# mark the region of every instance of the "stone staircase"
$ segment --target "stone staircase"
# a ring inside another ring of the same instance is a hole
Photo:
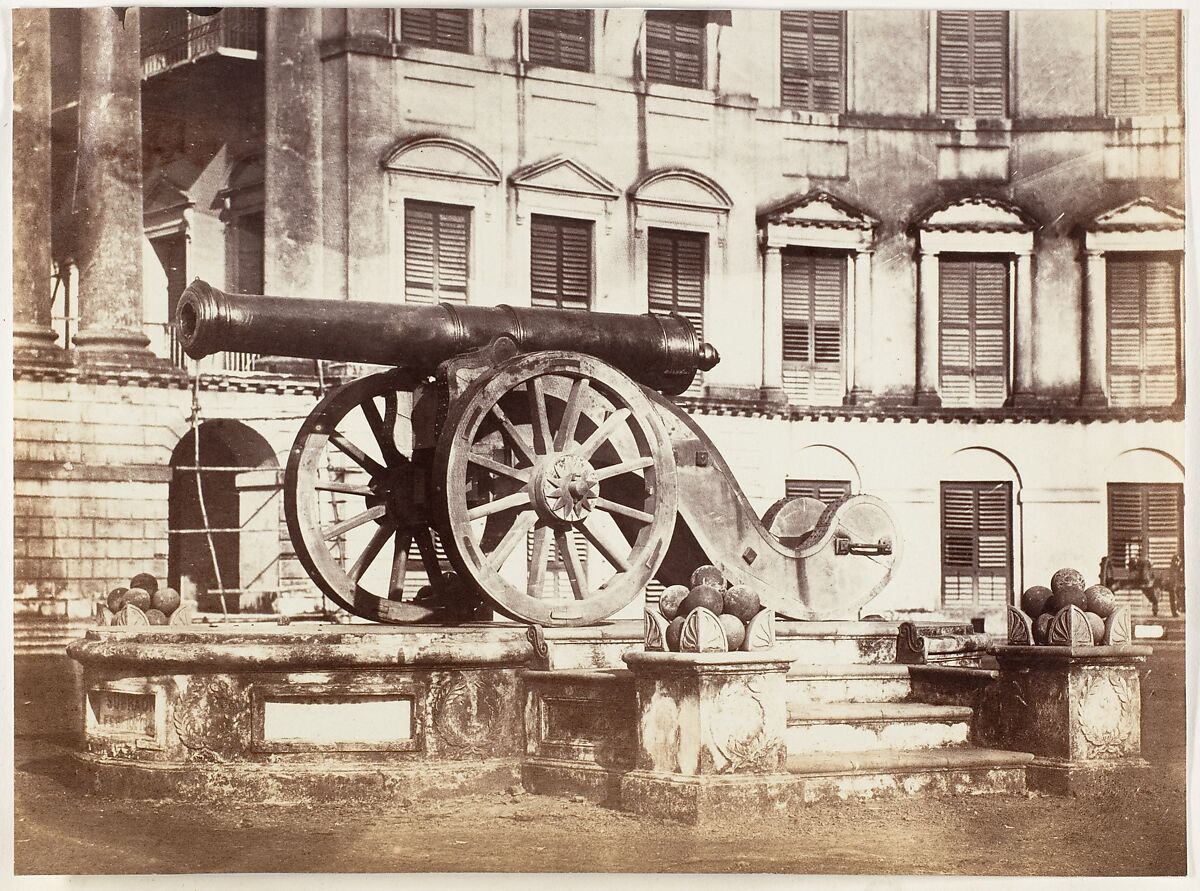
[[[776,646],[794,659],[786,678],[788,798],[804,802],[917,794],[1024,792],[1025,770],[1033,755],[972,745],[973,708],[978,692],[998,675],[983,667],[955,665],[904,665],[895,663],[897,625],[883,622],[779,623]],[[549,794],[579,794],[614,805],[622,774],[634,767],[636,720],[631,677],[620,661],[620,654],[641,644],[641,628],[632,626],[607,629],[602,639],[567,630],[546,631],[544,669],[525,672],[527,756],[522,771],[527,788]]]

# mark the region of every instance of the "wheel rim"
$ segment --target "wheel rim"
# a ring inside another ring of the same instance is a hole
[[[582,625],[600,621],[634,600],[660,564],[674,528],[677,500],[673,458],[657,415],[637,384],[610,366],[586,356],[552,352],[516,357],[475,382],[452,407],[439,441],[435,483],[444,487],[445,527],[454,546],[446,548],[454,567],[489,597],[499,611],[515,619],[547,625]]]
[[[306,418],[291,450],[284,480],[286,520],[298,560],[324,594],[350,613],[375,621],[402,623],[430,619],[436,600],[405,602],[406,585],[410,600],[415,584],[425,581],[436,588],[443,576],[428,506],[428,484],[432,455],[413,452],[409,409],[414,380],[399,370],[366,376],[331,391]]]

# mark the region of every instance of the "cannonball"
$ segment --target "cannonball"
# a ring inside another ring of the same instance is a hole
[[[152,608],[152,604],[151,595],[144,589],[133,587],[126,592],[122,599],[122,606],[131,604],[144,612]]]
[[[723,596],[721,590],[710,585],[703,584],[693,587],[680,606],[678,614],[686,617],[690,612],[698,607],[704,607],[719,616],[723,611]]]
[[[1076,588],[1082,591],[1087,587],[1085,579],[1081,573],[1075,569],[1063,568],[1053,574],[1050,587],[1055,594],[1066,588]]]
[[[1091,629],[1092,635],[1093,643],[1098,645],[1102,642],[1105,631],[1105,621],[1097,614],[1089,611],[1084,614]]]
[[[1118,602],[1113,591],[1104,585],[1093,585],[1085,590],[1085,611],[1098,615],[1102,619],[1106,619],[1118,608]]]
[[[1043,613],[1034,621],[1034,640],[1036,644],[1047,645],[1050,627],[1054,619],[1054,614],[1050,613]]]
[[[162,612],[165,616],[169,616],[180,606],[181,600],[180,594],[176,589],[169,588],[163,588],[151,593],[151,604],[153,609]]]
[[[1020,597],[1020,608],[1028,617],[1035,618],[1043,612],[1046,602],[1052,595],[1052,590],[1045,586],[1035,585],[1026,589]]]
[[[678,652],[680,645],[680,637],[685,621],[684,616],[678,616],[672,620],[668,626],[665,637],[668,650]]]
[[[658,602],[659,611],[669,622],[678,616],[682,604],[690,592],[688,587],[681,585],[672,585],[664,590]]]
[[[724,613],[733,615],[746,624],[762,609],[759,594],[743,585],[735,585],[724,592],[723,599]]]
[[[427,584],[419,588],[414,597],[415,602],[427,599],[433,596],[434,591],[432,586]]]
[[[106,605],[111,612],[117,612],[123,604],[125,595],[129,589],[124,587],[116,587],[109,592],[106,599]]]
[[[148,573],[138,573],[129,581],[129,589],[142,589],[151,595],[158,590],[159,586],[157,579],[152,575]]]
[[[159,609],[150,609],[145,612],[145,614],[151,625],[168,625],[168,616]]]
[[[1086,607],[1086,597],[1083,589],[1076,587],[1062,587],[1045,602],[1044,613],[1056,614],[1069,605],[1075,606],[1082,610]]]
[[[716,567],[711,565],[703,565],[694,570],[690,578],[690,585],[693,589],[698,586],[703,585],[709,585],[719,590],[724,590],[726,582],[722,572]]]
[[[727,637],[729,651],[735,651],[740,649],[745,639],[746,629],[741,619],[729,612],[718,616],[718,620],[724,629]]]

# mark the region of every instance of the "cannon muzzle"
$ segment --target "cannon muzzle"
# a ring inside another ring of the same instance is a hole
[[[227,294],[196,278],[180,297],[174,314],[177,336],[187,354],[196,359],[224,350],[354,363],[400,366],[431,373],[442,361],[486,346],[501,337],[510,337],[523,351],[561,350],[590,354],[618,368],[637,381],[669,394],[678,394],[690,385],[698,371],[711,369],[720,361],[716,349],[699,340],[690,322],[681,316],[633,315],[562,309],[452,304],[404,304],[335,300],[318,300]]]

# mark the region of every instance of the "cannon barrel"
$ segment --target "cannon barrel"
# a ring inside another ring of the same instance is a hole
[[[669,394],[679,394],[691,384],[698,370],[710,370],[720,359],[714,347],[699,340],[690,322],[681,316],[633,315],[561,309],[453,304],[404,304],[335,300],[318,300],[227,294],[196,278],[181,295],[174,314],[177,337],[187,354],[196,359],[224,350],[356,363],[400,366],[431,372],[444,360],[487,346],[499,337],[509,337],[524,351],[561,350],[589,354],[619,368],[635,380]]]

